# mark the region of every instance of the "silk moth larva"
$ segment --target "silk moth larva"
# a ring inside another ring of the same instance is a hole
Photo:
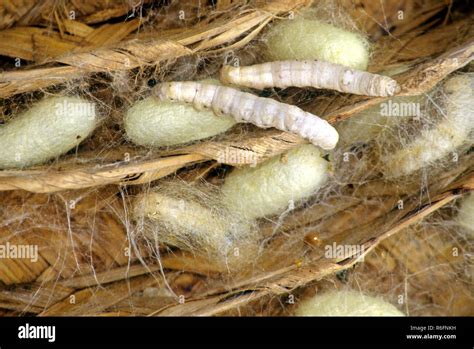
[[[37,164],[41,164],[62,154],[75,147],[89,135],[97,125],[95,105],[83,99],[76,97],[55,97],[42,100],[23,113],[19,115],[5,125],[0,126],[0,168],[21,168]]]
[[[329,291],[320,295],[318,294],[313,297],[302,302],[295,311],[295,315],[300,316],[406,316],[394,306],[382,299],[365,295],[357,291],[351,290],[341,290],[339,291]]]
[[[368,42],[363,36],[323,22],[299,17],[297,18],[279,22],[269,30],[266,40],[266,48],[265,53],[268,59],[273,61],[286,60],[320,60],[343,65],[354,69],[365,70],[367,69],[369,59]]]
[[[195,82],[169,82],[158,85],[155,89],[157,96],[162,100],[167,100],[191,103],[199,110],[210,107],[218,115],[231,115],[237,122],[250,123],[263,128],[274,127],[283,131],[294,133],[325,149],[333,149],[338,142],[338,133],[328,122],[295,106],[284,104],[268,98],[258,97],[249,93],[243,92],[232,88]]]
[[[236,169],[226,178],[222,188],[223,201],[230,210],[238,213],[248,219],[252,219],[281,213],[294,203],[313,194],[323,184],[327,177],[327,162],[317,148],[312,145],[307,144],[289,151],[283,159],[277,157],[270,159],[255,167],[248,167]]]
[[[444,104],[443,117],[439,123],[434,127],[427,130],[423,130],[418,138],[407,144],[404,148],[383,157],[383,161],[385,165],[384,171],[387,177],[397,177],[410,174],[443,158],[464,144],[472,143],[472,138],[471,133],[474,126],[474,108],[473,103],[474,79],[474,75],[470,74],[466,74],[453,77],[446,81],[443,87],[444,95]]]
[[[276,87],[283,88],[291,86],[300,87],[311,87],[323,89],[329,89],[354,94],[372,96],[392,96],[398,91],[399,87],[396,81],[389,77],[352,69],[341,65],[323,61],[278,61],[243,67],[224,66],[221,71],[221,82],[260,89],[271,87]]]

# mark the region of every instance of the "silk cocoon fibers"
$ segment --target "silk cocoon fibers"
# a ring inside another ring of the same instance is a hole
[[[239,215],[226,209],[222,204],[217,193],[206,187],[198,187],[178,181],[172,181],[162,184],[158,187],[137,197],[134,206],[134,220],[143,224],[145,237],[163,244],[173,246],[205,256],[217,264],[245,264],[245,258],[251,257],[258,247],[257,241],[259,236],[253,223],[242,219]]]
[[[367,69],[369,58],[368,43],[366,39],[359,34],[348,31],[320,21],[298,17],[296,18],[278,22],[270,30],[266,38],[266,56],[272,60],[321,60],[346,66],[354,69],[363,70]]]
[[[375,139],[384,132],[394,128],[401,123],[409,119],[421,116],[421,110],[424,100],[424,96],[405,96],[401,97],[394,97],[364,110],[356,114],[348,120],[343,121],[336,126],[343,144],[351,144],[360,142],[367,143]]]
[[[341,291],[330,291],[313,297],[302,302],[295,311],[295,315],[300,316],[404,316],[404,314],[393,305],[379,298],[371,297],[363,294],[357,291],[349,290],[343,290]]]
[[[156,147],[177,145],[203,139],[217,135],[226,131],[237,123],[233,118],[225,115],[217,116],[210,110],[203,109],[199,110],[195,108],[190,104],[182,103],[174,101],[160,100],[154,96],[149,97],[137,102],[126,112],[124,119],[124,127],[128,138],[134,143],[139,145]],[[205,80],[204,83],[213,83],[213,80]]]
[[[95,104],[78,97],[53,97],[44,99],[6,124],[0,127],[0,168],[4,169],[11,168],[21,168],[44,163],[65,153],[76,146],[88,136],[95,129],[97,122]]]
[[[319,150],[314,145],[302,145],[290,151],[285,155],[272,158],[257,166],[236,169],[227,176],[222,188],[223,201],[230,210],[238,213],[247,219],[252,219],[281,213],[295,202],[311,195],[323,184],[327,177],[328,162],[322,156]]]
[[[444,83],[442,93],[440,97],[440,104],[442,109],[440,121],[435,123],[433,127],[423,130],[417,138],[405,145],[399,150],[392,154],[387,154],[383,159],[385,166],[384,174],[388,177],[397,177],[410,174],[420,169],[428,166],[440,161],[463,145],[472,144],[472,132],[474,125],[474,74],[466,74],[464,75],[458,75],[450,78]]]

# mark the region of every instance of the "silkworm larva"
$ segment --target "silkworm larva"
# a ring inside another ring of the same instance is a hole
[[[291,201],[296,202],[311,195],[320,188],[327,178],[327,169],[328,163],[317,148],[307,143],[289,151],[284,158],[277,157],[270,159],[255,167],[247,167],[236,169],[227,176],[221,189],[224,203],[232,212],[237,212],[247,219],[251,219],[283,213],[290,205]]]
[[[274,127],[280,130],[296,134],[325,149],[333,149],[337,143],[339,137],[337,131],[326,121],[295,106],[284,104],[268,98],[258,97],[249,93],[243,92],[232,88],[194,82],[169,82],[160,84],[156,88],[156,93],[161,100],[168,100],[191,103],[198,109],[210,108],[218,115],[229,115],[235,118],[237,122],[250,123],[262,128]]]
[[[62,154],[75,147],[94,130],[97,124],[95,105],[83,99],[76,97],[54,97],[45,99],[32,106],[29,110],[19,115],[5,125],[0,126],[0,168],[21,168],[37,164],[41,164]]]
[[[452,77],[445,82],[443,89],[445,94],[444,103],[443,117],[439,123],[433,128],[423,131],[419,137],[400,150],[383,158],[385,165],[384,171],[387,177],[396,177],[410,174],[439,160],[451,153],[464,144],[472,143],[471,133],[474,126],[474,109],[473,102],[474,80],[474,75],[467,74]]]
[[[399,89],[397,82],[389,77],[352,69],[342,65],[321,61],[278,61],[243,67],[224,66],[221,71],[220,80],[225,83],[261,89],[269,87],[276,87],[283,88],[291,86],[300,87],[311,87],[323,89],[329,89],[354,94],[372,96],[393,96]]]
[[[406,316],[394,306],[382,299],[365,295],[357,291],[351,290],[342,290],[340,291],[329,291],[322,294],[317,294],[313,297],[303,301],[295,311],[295,315],[300,316]]]

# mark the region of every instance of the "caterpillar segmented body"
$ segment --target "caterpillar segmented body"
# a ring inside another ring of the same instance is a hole
[[[276,87],[283,88],[292,86],[299,87],[311,87],[323,89],[329,89],[354,94],[372,96],[393,96],[399,89],[397,82],[389,77],[370,73],[363,71],[357,70],[341,65],[317,60],[313,61],[305,60],[303,61],[278,61],[243,67],[223,66],[220,78],[222,82],[259,89],[270,87]]]
[[[269,98],[260,97],[228,87],[194,82],[168,82],[157,85],[155,92],[159,99],[191,103],[196,109],[210,108],[218,115],[228,115],[234,117],[237,122],[250,123],[262,128],[274,127],[280,130],[293,133],[307,139],[315,145],[327,150],[332,149],[336,146],[339,137],[336,129],[324,120],[295,106],[284,104]]]

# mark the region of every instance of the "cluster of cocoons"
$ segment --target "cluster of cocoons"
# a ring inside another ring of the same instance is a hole
[[[395,316],[406,316],[394,306],[382,299],[365,295],[360,292],[352,290],[342,290],[340,291],[329,291],[324,293],[303,301],[297,308],[295,312],[295,316]]]
[[[345,30],[318,20],[307,19],[302,17],[277,22],[270,30],[266,38],[266,57],[270,60],[320,60],[342,65],[359,70],[366,70],[369,62],[369,46],[368,42],[362,35]]]
[[[147,221],[152,223],[150,227],[145,227],[145,234],[161,243],[177,247],[207,256],[217,264],[234,264],[230,259],[244,265],[244,256],[255,254],[258,248],[259,235],[255,220],[262,217],[280,214],[295,202],[311,196],[323,184],[327,176],[327,162],[317,148],[312,145],[302,145],[283,156],[270,159],[255,167],[236,169],[226,178],[220,192],[201,191],[181,182],[172,182],[158,186],[155,190],[140,195],[136,200],[134,207],[134,214],[136,222]],[[238,256],[235,256],[235,248],[239,248]]]
[[[215,199],[215,205],[206,205],[197,197],[180,197],[181,188],[176,189],[178,200],[158,189],[140,196],[136,204],[136,220],[145,217],[159,227],[160,233],[151,234],[160,242],[196,252],[206,253],[220,251],[224,256],[235,241],[250,241],[248,227],[254,226],[257,219],[281,214],[317,191],[327,179],[328,163],[315,145],[303,145],[292,150],[282,156],[274,157],[257,166],[234,169],[226,178]],[[140,145],[162,146],[180,144],[209,137],[225,131],[235,123],[229,114],[239,121],[244,119],[261,127],[269,127],[258,119],[269,118],[265,115],[258,115],[252,120],[245,119],[239,113],[251,114],[240,107],[243,97],[230,98],[230,89],[204,89],[200,84],[184,83],[169,83],[158,88],[160,99],[150,97],[134,105],[127,113],[124,122],[128,138]],[[360,35],[332,26],[320,21],[299,18],[294,20],[282,21],[275,25],[268,34],[266,50],[269,58],[278,60],[297,59],[319,60],[365,71],[368,64],[368,42]],[[337,141],[337,131],[327,135],[320,126],[322,138],[330,136],[336,140],[329,145],[317,145],[330,150]],[[252,109],[264,113],[268,106],[262,100],[262,107]],[[239,229],[235,229],[235,217],[240,217]],[[228,109],[236,110],[235,114],[222,112]],[[226,210],[217,213],[214,208]],[[258,236],[254,229],[250,229],[254,235]],[[294,132],[299,133],[295,128],[289,127]],[[301,123],[301,117],[294,121]]]
[[[0,169],[22,168],[34,165],[42,164],[63,154],[72,149],[90,135],[97,125],[95,105],[84,99],[77,97],[54,97],[44,99],[33,106],[23,113],[18,115],[5,125],[0,126]]]
[[[175,83],[172,87],[176,90],[182,87],[187,89],[182,91],[172,100],[165,94],[164,98],[149,97],[133,105],[127,112],[124,118],[124,127],[128,138],[136,144],[146,146],[173,146],[214,136],[226,131],[237,122],[251,122],[260,127],[269,127],[264,121],[270,118],[266,115],[257,115],[247,120],[248,111],[243,112],[239,101],[244,100],[244,94],[235,92],[236,98],[229,102],[230,91],[222,89],[209,100],[211,89],[197,91],[197,85]],[[328,84],[322,80],[323,86],[345,91],[346,84],[353,93],[382,95],[387,92],[394,81],[386,77],[372,75],[359,77],[360,73],[353,71],[347,77],[344,71],[345,67],[363,70],[367,68],[369,55],[367,41],[360,35],[325,23],[321,21],[298,18],[277,23],[270,31],[267,37],[267,52],[271,58],[279,60],[296,59],[322,60],[314,69],[331,70],[340,75],[336,82]],[[319,133],[321,139],[331,138],[331,142],[312,142],[329,150],[337,140],[337,132],[328,125],[324,124],[317,117],[313,117],[315,128],[322,129]],[[280,110],[282,115],[289,114],[273,100],[264,103],[264,99],[252,98],[250,94],[245,94],[245,101],[250,100],[256,105],[254,109],[262,112],[272,109]],[[294,125],[302,120],[306,114],[300,114],[283,119],[277,117],[271,126],[284,125],[283,129],[289,128],[296,133],[305,133]],[[185,98],[192,90],[196,93],[192,100],[192,105],[183,103]],[[226,108],[235,112],[219,113],[215,111]],[[344,82],[350,78],[356,79],[353,83],[341,84],[339,80]],[[229,92],[224,101],[218,97],[225,92]],[[306,124],[301,126],[305,131],[312,128]],[[213,109],[197,108],[197,104]],[[332,72],[323,74],[331,79]],[[332,66],[333,62],[342,66]],[[296,117],[294,123],[290,117]],[[216,81],[205,81],[213,84]],[[223,72],[222,77],[227,81]],[[283,123],[288,119],[287,125]],[[294,106],[291,110],[298,109]]]
[[[262,128],[273,127],[300,135],[314,143],[302,145],[257,165],[233,169],[219,189],[206,185],[192,185],[176,180],[165,181],[149,191],[138,195],[133,202],[132,215],[137,227],[141,228],[146,238],[158,245],[172,246],[207,258],[216,265],[231,269],[238,269],[256,260],[262,238],[258,226],[258,219],[280,215],[293,209],[300,202],[314,195],[327,181],[329,164],[315,144],[326,150],[333,149],[340,138],[344,146],[381,140],[388,131],[395,133],[401,123],[420,114],[389,115],[382,110],[387,105],[415,104],[419,106],[424,100],[423,96],[394,97],[374,106],[339,124],[336,130],[325,121],[293,106],[223,87],[215,80],[210,80],[200,84],[167,83],[178,92],[167,99],[151,96],[136,102],[124,113],[123,124],[127,139],[140,146],[159,147],[180,145],[209,138],[226,132],[238,122],[250,122]],[[280,22],[271,27],[265,38],[265,58],[276,61],[248,67],[223,67],[220,79],[225,83],[260,89],[271,87],[306,86],[372,96],[393,96],[398,90],[397,82],[387,77],[366,73],[369,61],[369,44],[366,37],[320,21],[300,17]],[[55,97],[44,99],[0,128],[0,169],[21,168],[45,163],[71,150],[91,134],[98,124],[95,105],[80,97]],[[392,153],[381,155],[384,176],[388,178],[404,176],[431,165],[465,144],[472,144],[472,130],[474,126],[474,74],[450,77],[443,85],[443,118],[431,129],[421,131],[418,137]],[[380,298],[372,297],[353,290],[326,291],[301,302],[293,314],[297,316],[405,316],[396,306]],[[474,193],[461,200],[456,222],[474,237]],[[186,96],[187,103],[174,95]],[[219,85],[214,90],[207,85]]]

